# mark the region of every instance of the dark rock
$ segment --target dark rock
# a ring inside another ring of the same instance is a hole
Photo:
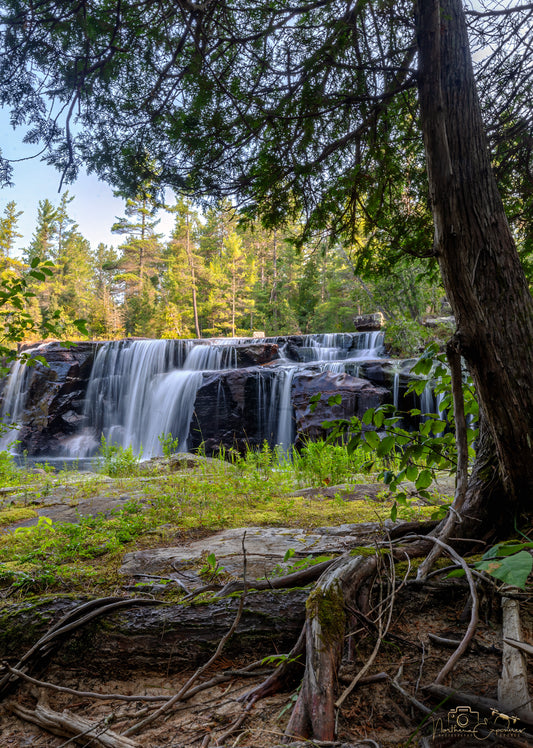
[[[381,312],[363,315],[358,315],[353,318],[355,329],[360,332],[364,332],[379,331],[382,327],[384,322],[384,318]]]
[[[242,346],[236,349],[237,367],[247,367],[266,364],[279,358],[279,352],[277,343],[261,343]]]
[[[63,347],[58,341],[38,347],[38,354],[46,360],[48,367],[39,362],[29,371],[27,388],[26,405],[18,438],[21,450],[27,450],[30,455],[55,455],[61,452],[62,438],[71,434],[83,423],[83,410],[84,398],[96,349],[99,344],[91,342],[81,342],[69,347]]]
[[[292,392],[297,432],[299,436],[315,439],[323,437],[327,434],[327,430],[321,425],[325,421],[348,418],[354,415],[360,418],[369,407],[376,407],[386,401],[389,396],[389,391],[382,387],[378,387],[365,380],[341,373],[324,372],[317,374],[313,371],[307,370],[294,376]],[[322,396],[315,410],[311,413],[310,402],[311,397],[318,394]],[[329,405],[327,400],[334,395],[341,395],[341,403]]]

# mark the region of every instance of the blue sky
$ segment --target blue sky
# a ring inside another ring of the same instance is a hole
[[[93,249],[100,242],[117,247],[123,240],[123,236],[111,234],[111,227],[117,217],[124,215],[124,201],[114,197],[112,188],[92,175],[88,175],[80,169],[80,175],[76,183],[67,186],[70,195],[76,197],[69,207],[70,216],[79,224],[79,232],[89,240]],[[18,249],[28,245],[35,227],[39,200],[47,198],[55,205],[59,204],[60,196],[58,191],[60,182],[60,173],[53,168],[48,166],[37,157],[13,163],[14,171],[13,178],[14,188],[0,188],[0,214],[3,214],[5,206],[10,200],[15,200],[19,211],[24,211],[19,220],[19,231],[23,236],[18,241]],[[12,159],[27,159],[40,150],[38,146],[29,146],[23,143],[23,130],[13,130],[7,112],[0,109],[0,146],[3,156]],[[166,236],[172,230],[173,218],[167,214],[163,214],[157,231]]]

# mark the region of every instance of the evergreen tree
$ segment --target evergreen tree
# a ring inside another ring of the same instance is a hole
[[[179,335],[192,334],[198,338],[202,337],[200,322],[201,311],[199,297],[200,284],[205,277],[205,270],[203,258],[199,253],[198,239],[199,231],[199,221],[197,213],[186,199],[180,197],[172,210],[176,217],[173,233],[165,251],[166,270],[162,285],[165,306],[171,304],[174,310],[173,314],[166,313],[166,321],[180,331]]]
[[[22,236],[18,231],[18,221],[23,212],[17,211],[15,201],[9,201],[4,210],[4,214],[0,219],[0,257],[8,259],[12,256],[15,245],[16,239]]]
[[[154,219],[157,211],[157,207],[150,191],[149,185],[144,185],[135,198],[127,198],[125,210],[126,217],[119,218],[112,228],[113,233],[125,235],[127,240],[118,248],[123,252],[119,260],[120,274],[116,277],[124,283],[124,324],[127,335],[149,335],[153,332],[152,321],[155,311],[160,271],[162,247],[155,229],[159,221]]]
[[[23,252],[25,262],[29,264],[36,258],[44,260],[52,260],[54,253],[54,245],[57,235],[57,226],[58,212],[47,198],[39,201],[37,219],[37,225],[30,244],[28,248]]]

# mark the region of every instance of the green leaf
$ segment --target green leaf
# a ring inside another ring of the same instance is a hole
[[[395,440],[394,436],[387,436],[383,439],[382,439],[377,448],[377,453],[380,457],[390,453],[394,448],[395,444]]]
[[[366,425],[370,425],[372,423],[373,417],[375,410],[374,408],[369,408],[364,414],[362,418],[362,423]]]
[[[374,425],[378,428],[379,428],[383,425],[384,419],[384,415],[383,411],[379,410],[376,410],[374,416]]]
[[[327,403],[330,406],[336,405],[340,405],[342,402],[342,398],[341,394],[337,393],[338,394],[332,395],[328,398]]]
[[[409,465],[406,469],[406,476],[408,480],[413,482],[416,481],[419,472],[417,467],[413,465]]]
[[[286,562],[295,555],[295,551],[293,548],[289,548],[286,552],[284,556],[283,561]]]
[[[427,488],[431,485],[432,481],[432,473],[428,470],[422,470],[415,481],[415,485],[418,490]]]
[[[446,578],[455,578],[464,577],[465,573],[464,569],[457,569],[450,572],[450,573],[446,575]]]
[[[391,509],[390,516],[392,521],[394,522],[396,521],[398,508],[397,507],[397,502],[395,501]]]
[[[500,560],[492,559],[482,560],[476,564],[476,568],[483,570],[491,575],[507,584],[521,589],[525,589],[527,579],[533,567],[533,556],[524,550],[514,555],[506,557]]]
[[[370,432],[365,432],[365,439],[368,445],[374,449],[378,447],[380,443],[380,439],[377,433],[373,431],[368,431]]]

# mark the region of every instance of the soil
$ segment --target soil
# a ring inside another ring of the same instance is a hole
[[[432,682],[455,648],[431,640],[431,635],[459,642],[469,625],[469,587],[463,579],[444,579],[442,574],[422,586],[409,582],[396,595],[391,625],[365,678],[372,679],[357,686],[344,702],[338,714],[336,745],[385,748],[479,746],[481,738],[464,732],[439,734],[440,726],[448,727],[454,719],[453,709],[462,704],[456,699],[445,703],[427,693],[423,687]],[[134,702],[97,700],[90,696],[61,693],[19,681],[0,705],[0,748],[60,748],[75,743],[67,736],[57,737],[14,716],[8,706],[14,702],[33,709],[39,700],[53,709],[88,719],[121,734],[140,719],[139,711],[156,709],[159,704],[142,702],[145,695],[173,696],[195,671],[171,672],[170,663],[163,667],[140,670],[124,667],[105,676],[96,665],[59,666],[52,656],[45,669],[31,672],[34,678],[85,692],[140,695]],[[281,744],[299,682],[295,682],[291,690],[257,701],[245,716],[241,726],[222,741],[221,736],[242,716],[247,702],[240,699],[268,675],[268,663],[263,663],[251,676],[233,675],[220,685],[201,691],[169,712],[134,738],[142,748],[202,748],[220,745],[242,748],[271,748]],[[473,642],[444,684],[459,691],[496,700],[502,665],[501,597],[488,582],[481,587],[480,621]],[[377,640],[376,625],[380,617],[379,600],[387,600],[390,593],[385,573],[375,584],[372,594],[374,625],[361,618],[351,618],[337,689],[339,696],[369,659]],[[64,521],[81,513],[95,513],[109,507],[109,497],[91,498],[74,508],[69,504],[67,486],[63,496],[51,495],[47,502],[46,515],[53,506]],[[489,734],[483,736],[481,744],[526,746],[533,744],[523,733],[524,726],[518,722],[513,733],[505,730],[506,722],[495,724],[488,715]],[[230,658],[224,651],[216,663],[198,679],[198,683],[251,664],[242,654]],[[533,605],[525,594],[521,598],[522,641],[533,646]],[[434,711],[427,718],[415,704],[415,699]],[[94,745],[87,736],[79,738],[78,745]],[[22,652],[14,652],[9,664],[18,660]],[[395,679],[406,694],[401,694],[392,683]],[[361,497],[356,492],[348,498],[357,501]],[[318,743],[300,743],[310,748]],[[117,507],[124,497],[116,497]],[[36,519],[18,522],[28,524]]]
[[[357,687],[343,704],[338,717],[338,743],[377,745],[384,748],[422,745],[453,746],[480,745],[478,737],[469,743],[462,734],[450,742],[431,733],[439,715],[447,722],[455,701],[441,707],[424,692],[424,685],[432,681],[453,650],[431,641],[430,634],[454,640],[461,639],[468,623],[469,591],[461,579],[427,583],[423,588],[408,585],[397,596],[392,625],[367,676],[386,673],[389,678]],[[244,704],[238,699],[265,677],[263,669],[250,678],[235,677],[221,685],[198,694],[136,737],[138,744],[147,748],[199,748],[208,735],[212,744],[242,713]],[[460,660],[445,685],[479,696],[497,699],[497,687],[501,669],[501,628],[499,598],[488,589],[481,603],[481,620],[472,646]],[[103,679],[89,668],[57,669],[52,661],[45,673],[39,675],[43,680],[84,691],[127,694],[173,695],[192,673],[132,672],[129,677]],[[281,743],[295,691],[262,699],[251,709],[242,726],[222,745],[255,748],[270,748]],[[138,711],[144,707],[141,697],[136,702],[102,701],[47,690],[45,697],[53,710],[64,710],[100,722],[112,715],[111,729],[119,733],[138,720]],[[66,738],[55,737],[21,721],[8,712],[5,703],[0,708],[0,746],[58,748],[65,745]],[[375,644],[375,633],[354,619],[337,689],[340,693],[367,660]],[[398,681],[404,690],[436,711],[421,728],[424,716],[389,683],[399,672]],[[8,698],[33,708],[39,695],[34,687],[24,682]],[[200,680],[209,680],[213,675],[250,664],[241,659],[227,660],[223,656]],[[526,602],[522,607],[523,639],[533,645],[533,610]],[[492,745],[503,745],[503,733],[495,734],[483,741]],[[516,732],[517,745],[529,745]],[[428,744],[419,742],[424,735],[430,737]]]

